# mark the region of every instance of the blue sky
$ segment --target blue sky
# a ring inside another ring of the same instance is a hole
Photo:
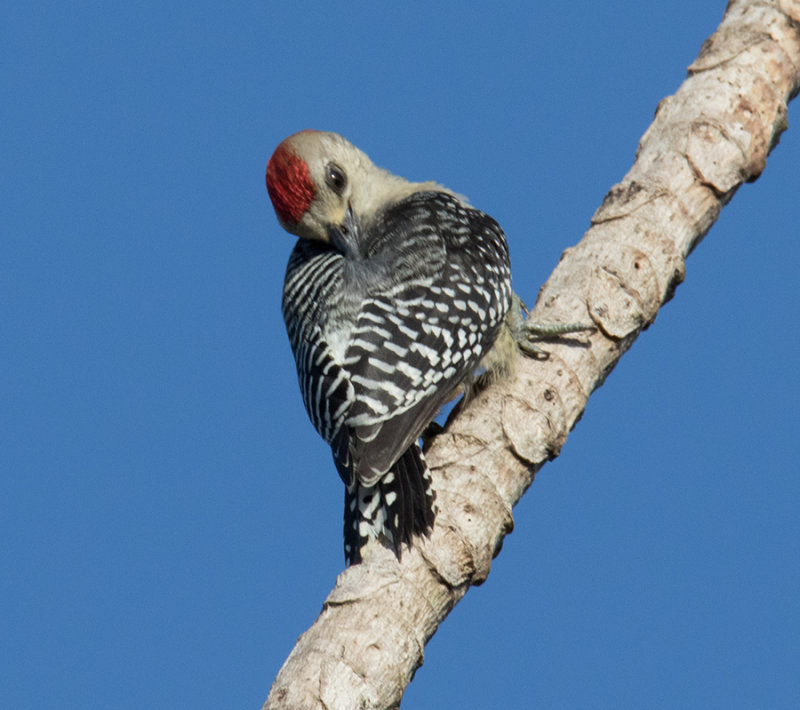
[[[697,51],[722,18],[725,2],[551,2],[461,6],[455,3],[17,3],[4,9],[0,28],[2,152],[0,294],[3,341],[0,380],[0,656],[0,706],[8,708],[259,708],[296,637],[312,622],[342,565],[341,484],[303,409],[279,309],[283,273],[292,242],[275,221],[263,184],[265,162],[282,137],[306,127],[339,131],[397,174],[442,182],[497,218],[509,235],[516,291],[532,300],[564,249],[579,240],[608,188],[623,177],[659,100],[677,89]],[[515,512],[516,525],[484,586],[472,590],[433,638],[403,708],[576,707],[790,708],[800,705],[800,483],[796,426],[798,328],[793,296],[797,286],[800,137],[791,128],[771,156],[763,177],[740,190],[688,263],[686,281],[593,398],[558,460],[545,467]]]

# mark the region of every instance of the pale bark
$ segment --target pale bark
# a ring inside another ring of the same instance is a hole
[[[477,395],[433,442],[426,455],[434,476],[439,511],[433,536],[405,554],[400,565],[389,552],[378,548],[362,564],[343,571],[313,626],[303,634],[279,673],[264,708],[318,709],[395,708],[422,659],[426,642],[470,586],[486,580],[492,560],[513,525],[512,510],[544,462],[557,455],[591,395],[684,278],[684,261],[713,224],[740,184],[756,179],[764,168],[768,154],[787,125],[787,102],[800,90],[800,0],[731,1],[719,29],[704,43],[680,90],[660,103],[653,123],[641,139],[635,162],[623,181],[610,189],[580,244],[565,251],[558,266],[541,291],[532,318],[540,322],[593,322],[598,331],[545,344],[549,359],[520,360],[515,375]]]

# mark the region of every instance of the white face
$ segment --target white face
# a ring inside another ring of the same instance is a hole
[[[314,132],[307,132],[294,135],[293,147],[306,162],[312,181],[316,187],[314,200],[300,222],[314,237],[328,240],[328,226],[343,224],[355,182],[351,178],[351,173],[362,171],[361,158],[369,163],[369,159],[342,137],[332,133]]]

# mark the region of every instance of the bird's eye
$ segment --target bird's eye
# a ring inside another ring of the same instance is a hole
[[[329,163],[326,167],[326,183],[335,193],[342,194],[347,184],[347,178],[344,171],[339,166],[334,163]]]

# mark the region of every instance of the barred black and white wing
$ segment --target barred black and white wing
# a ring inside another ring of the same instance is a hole
[[[510,268],[504,235],[496,222],[483,213],[463,205],[458,199],[446,193],[419,192],[388,211],[372,229],[376,236],[368,242],[367,258],[375,259],[401,245],[406,262],[396,259],[395,283],[365,298],[344,360],[355,390],[355,400],[344,423],[350,428],[357,474],[366,484],[374,480],[414,441],[491,348],[510,304]]]
[[[290,258],[285,279],[282,307],[285,324],[296,363],[299,384],[304,404],[313,425],[323,439],[330,445],[341,428],[355,399],[355,394],[348,372],[336,360],[323,332],[327,314],[327,305],[335,301],[340,290],[343,256],[321,243],[299,240]]]

